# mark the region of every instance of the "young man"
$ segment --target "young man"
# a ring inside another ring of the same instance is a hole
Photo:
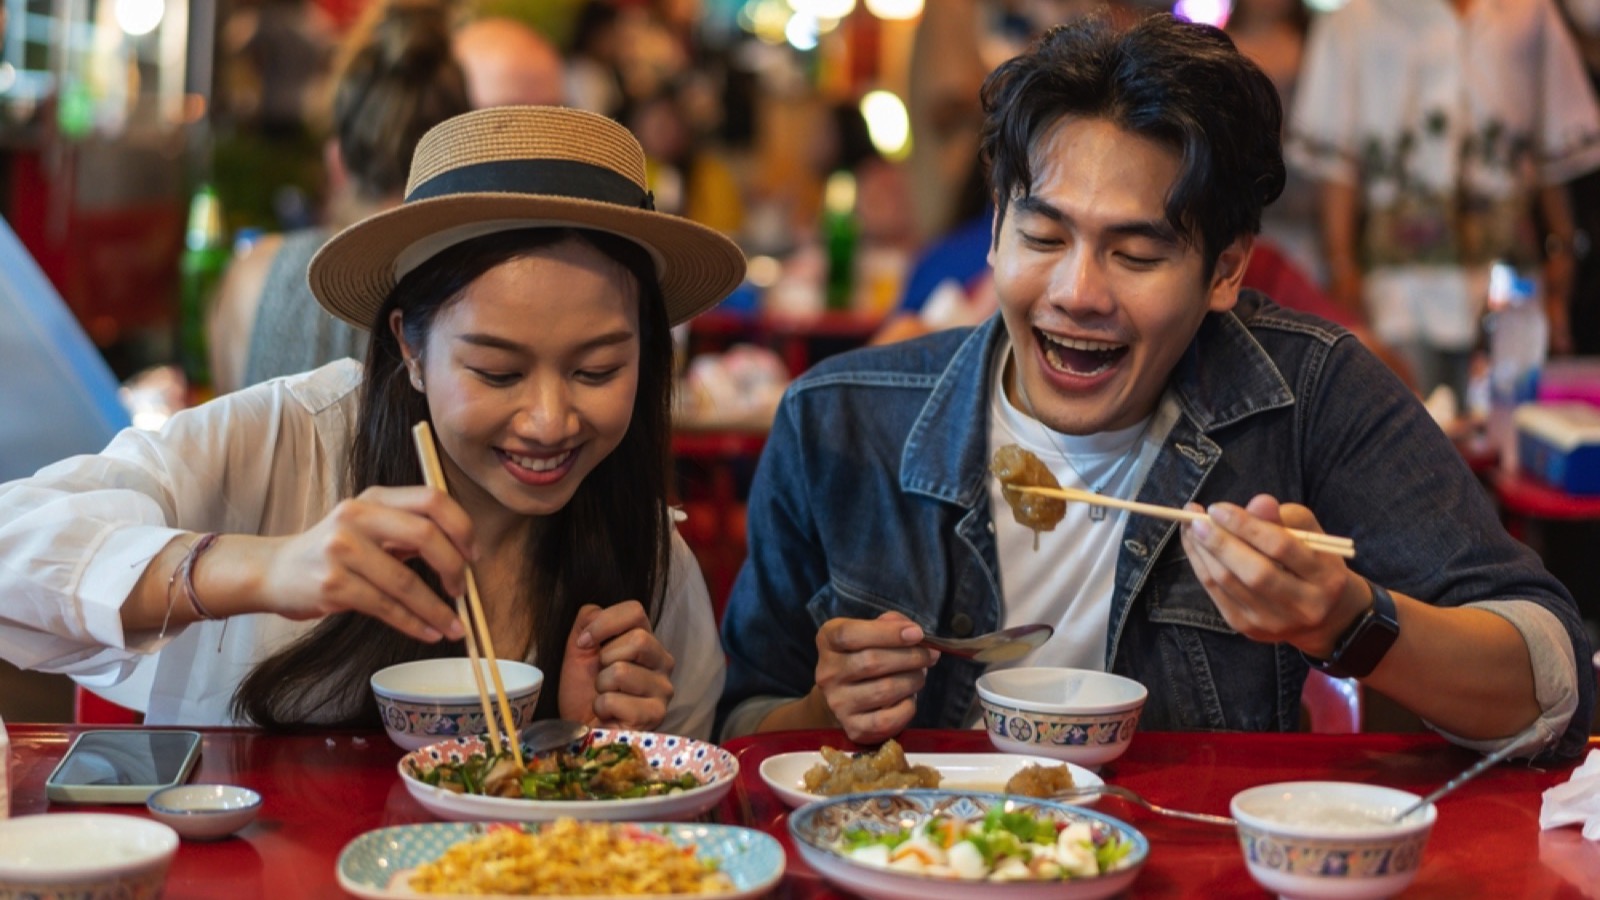
[[[1150,688],[1141,729],[1293,730],[1299,722],[1299,694],[1311,664],[1365,680],[1462,744],[1487,751],[1533,728],[1521,754],[1581,752],[1595,694],[1586,636],[1571,598],[1528,549],[1509,538],[1457,452],[1400,382],[1343,329],[1238,289],[1263,207],[1281,191],[1280,104],[1270,81],[1217,30],[1157,16],[1119,33],[1097,22],[1063,27],[993,73],[984,86],[984,147],[997,204],[992,261],[1001,314],[982,326],[829,359],[795,382],[780,409],[749,500],[751,555],[733,590],[723,627],[730,664],[721,733],[840,725],[854,741],[877,742],[907,727],[963,727],[977,722],[974,681],[984,667],[916,646],[924,633],[967,635],[1025,621],[1054,624],[1052,640],[1018,663],[1110,669]],[[1185,526],[1084,504],[1068,504],[1064,521],[1038,538],[1015,522],[986,466],[995,448],[1014,443],[1034,452],[1065,486],[1210,512],[1211,522]],[[1351,561],[1309,550],[1286,527],[1352,536],[1359,554]]]

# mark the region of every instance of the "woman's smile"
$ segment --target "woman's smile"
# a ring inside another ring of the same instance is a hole
[[[499,456],[507,472],[519,482],[532,486],[544,486],[557,483],[573,470],[578,451],[570,448],[559,453],[534,455],[519,454],[497,448],[493,451]]]

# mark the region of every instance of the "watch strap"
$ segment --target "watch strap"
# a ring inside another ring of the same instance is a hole
[[[1331,655],[1325,660],[1302,653],[1310,666],[1333,676],[1361,678],[1370,674],[1397,639],[1399,630],[1396,607],[1392,596],[1385,587],[1368,580],[1374,603],[1350,625],[1337,641]]]

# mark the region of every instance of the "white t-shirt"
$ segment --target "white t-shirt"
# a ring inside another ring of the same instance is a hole
[[[155,631],[123,634],[119,610],[152,557],[182,530],[275,536],[306,531],[347,494],[345,470],[363,372],[360,363],[344,359],[308,373],[270,381],[178,414],[158,433],[124,429],[100,455],[73,457],[0,489],[0,656],[23,668],[66,674],[120,704],[145,711],[151,724],[234,725],[229,708],[235,688],[252,667],[316,625],[264,613],[196,623],[158,640]],[[671,678],[676,692],[661,728],[664,732],[708,738],[725,670],[708,593],[692,552],[674,531],[669,579],[656,632],[677,663]]]
[[[1111,599],[1128,512],[1104,507],[1104,519],[1092,519],[1094,507],[1081,503],[1067,502],[1063,519],[1054,529],[1037,534],[1017,522],[1004,498],[998,479],[990,479],[991,518],[994,523],[1004,608],[1002,625],[1041,623],[1053,624],[1055,632],[1045,644],[1013,663],[992,665],[990,669],[1044,665],[1104,670]],[[997,355],[990,408],[989,447],[1016,444],[1040,458],[1063,487],[1087,490],[1133,500],[1178,412],[1175,404],[1163,402],[1152,416],[1126,429],[1081,436],[1056,433],[1011,402],[1004,392],[1004,370],[1011,353],[1007,347]]]

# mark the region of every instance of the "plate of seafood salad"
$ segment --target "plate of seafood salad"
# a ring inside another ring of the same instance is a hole
[[[660,898],[691,896],[705,900],[732,900],[760,895],[770,890],[785,871],[784,851],[773,837],[736,825],[586,822],[563,817],[547,823],[434,823],[380,828],[357,837],[342,850],[336,868],[339,885],[354,896],[384,900],[396,898],[533,897],[623,897]]]
[[[859,827],[845,832],[833,848],[856,862],[910,873],[978,881],[1059,880],[1097,876],[1114,870],[1134,846],[1115,832],[1084,821],[1063,823],[1025,811],[1009,811],[997,804],[978,821],[938,813],[888,832]]]
[[[519,768],[509,750],[497,755],[482,736],[460,737],[424,747],[402,757],[398,769],[408,791],[429,811],[445,820],[547,821],[562,817],[586,820],[670,821],[693,817],[714,805],[728,791],[738,773],[738,760],[718,746],[691,738],[658,733],[595,728],[583,742],[526,759]]]
[[[1134,881],[1148,856],[1149,842],[1134,827],[1104,814],[1054,801],[980,792],[936,790],[909,790],[848,795],[805,805],[790,815],[788,826],[801,857],[826,880],[840,888],[876,900],[1090,900],[1119,894]]]

